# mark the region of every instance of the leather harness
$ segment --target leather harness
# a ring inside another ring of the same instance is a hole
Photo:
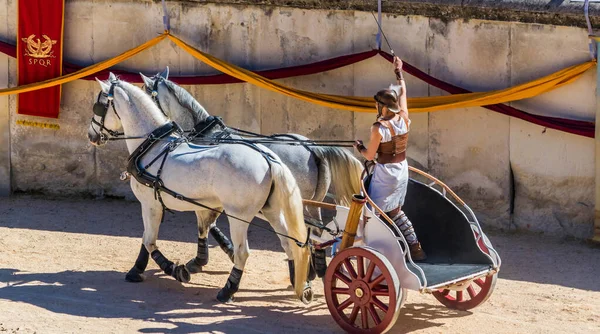
[[[391,141],[385,142],[380,143],[377,152],[377,162],[381,164],[394,163],[403,162],[406,158],[406,152],[408,140],[408,132],[404,134],[400,135],[396,135],[395,131],[392,125],[389,121],[385,120],[380,120],[373,125],[380,125],[390,130],[391,136],[392,136]],[[405,119],[405,123],[408,125]]]

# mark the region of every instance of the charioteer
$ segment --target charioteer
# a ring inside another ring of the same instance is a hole
[[[404,236],[409,246],[412,259],[418,261],[426,260],[426,255],[421,246],[411,222],[401,209],[406,196],[408,181],[408,164],[406,158],[406,153],[410,123],[407,105],[406,86],[402,73],[403,63],[398,57],[394,57],[394,69],[397,79],[397,85],[392,85],[387,89],[381,90],[374,96],[377,113],[377,121],[372,125],[369,143],[366,147],[360,139],[355,142],[354,146],[368,161],[377,160],[368,191],[369,195],[376,205],[380,208],[393,220]]]

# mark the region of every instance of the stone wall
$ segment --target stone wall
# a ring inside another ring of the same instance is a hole
[[[409,154],[411,164],[428,170],[449,184],[476,212],[484,224],[510,229],[515,228],[581,237],[591,237],[594,200],[594,140],[544,128],[481,108],[467,108],[424,114],[410,114],[413,121]],[[397,53],[410,63],[443,80],[476,91],[502,88],[527,81],[589,59],[587,31],[583,28],[480,20],[444,20],[433,17],[384,14],[384,28]],[[196,3],[192,1],[169,2],[172,32],[202,50],[246,68],[256,70],[303,64],[374,48],[377,27],[370,13],[361,11]],[[16,119],[41,120],[16,114],[14,96],[0,98],[0,191],[40,192],[52,195],[90,195],[130,196],[129,186],[117,178],[125,166],[126,151],[123,143],[113,143],[101,148],[90,146],[86,136],[92,106],[99,88],[95,82],[78,81],[63,85],[61,113],[58,120],[46,120],[60,125],[60,131],[15,125]],[[212,114],[223,116],[230,125],[265,133],[295,132],[317,139],[366,139],[375,115],[336,110],[313,105],[246,84],[187,87]],[[163,30],[161,4],[147,1],[74,1],[67,1],[65,28],[65,61],[87,65],[110,58],[155,36]],[[394,80],[390,63],[377,57],[355,65],[324,73],[281,80],[285,84],[304,89],[326,93],[369,96]],[[568,86],[532,99],[512,104],[529,112],[590,120],[595,118],[595,73],[591,70],[584,78]],[[156,47],[120,64],[119,68],[153,74],[170,65],[172,75],[215,73],[166,40]],[[14,43],[16,36],[16,1],[10,0],[0,5],[0,34],[0,39]],[[0,54],[0,86],[16,85],[16,61]],[[409,96],[439,95],[443,92],[412,77],[407,76]]]

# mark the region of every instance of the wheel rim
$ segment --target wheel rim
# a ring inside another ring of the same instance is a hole
[[[325,293],[328,307],[335,321],[346,331],[350,333],[383,333],[393,326],[398,315],[399,303],[403,298],[399,295],[401,291],[396,273],[390,270],[391,266],[383,256],[371,250],[359,247],[353,247],[340,252],[330,261],[325,277]]]
[[[488,299],[492,293],[496,282],[497,274],[475,279],[463,289],[458,291],[455,290],[443,289],[433,292],[434,297],[448,308],[463,310],[468,310],[477,307]]]

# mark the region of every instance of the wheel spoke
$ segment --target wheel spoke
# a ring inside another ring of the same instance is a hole
[[[349,317],[350,322],[353,326],[355,324],[358,314],[359,308],[360,310],[359,306],[355,305]]]
[[[364,266],[364,259],[362,256],[358,256],[357,259],[358,274],[358,278],[361,279],[365,277]]]
[[[344,260],[344,264],[346,268],[352,279],[357,279],[357,274],[349,259],[348,258]]]
[[[371,293],[372,295],[379,296],[389,296],[389,289],[386,287],[381,285],[376,288],[372,288]]]
[[[375,263],[372,261],[371,261],[368,267],[365,277],[367,282],[369,282],[374,272],[376,264],[375,266]]]
[[[374,307],[373,303],[372,302],[369,306],[369,312],[375,324],[375,326],[377,326],[381,323],[381,319],[377,313]]]
[[[387,304],[386,306],[384,303],[374,296],[372,300],[373,305],[377,306],[380,309],[386,313],[387,313],[389,309]]]
[[[362,306],[361,309],[361,316],[362,328],[364,329],[368,329],[369,327],[368,320],[368,316],[366,306]]]
[[[456,298],[458,302],[462,302],[463,300],[463,291],[457,291]]]
[[[347,288],[341,288],[337,287],[339,288],[332,288],[332,290],[331,290],[334,295],[340,295],[338,294],[346,295],[350,295],[350,290]]]
[[[483,287],[485,283],[483,280],[484,279],[479,278],[474,281],[480,288],[484,288]]]
[[[348,285],[352,282],[352,280],[342,273],[338,271],[337,270],[334,274],[334,278],[335,277],[339,279],[343,282]]]
[[[381,274],[374,280],[370,283],[371,287],[377,286],[378,285],[385,280],[385,276],[382,274]]]
[[[477,295],[472,285],[468,285],[470,286],[467,289],[467,291],[471,299],[472,299]]]
[[[450,290],[446,289],[444,290],[441,291],[441,292],[443,296],[448,296],[448,295],[450,292]]]
[[[342,312],[352,304],[353,304],[353,302],[351,298],[349,298],[347,299],[337,307],[337,310],[340,312]]]

